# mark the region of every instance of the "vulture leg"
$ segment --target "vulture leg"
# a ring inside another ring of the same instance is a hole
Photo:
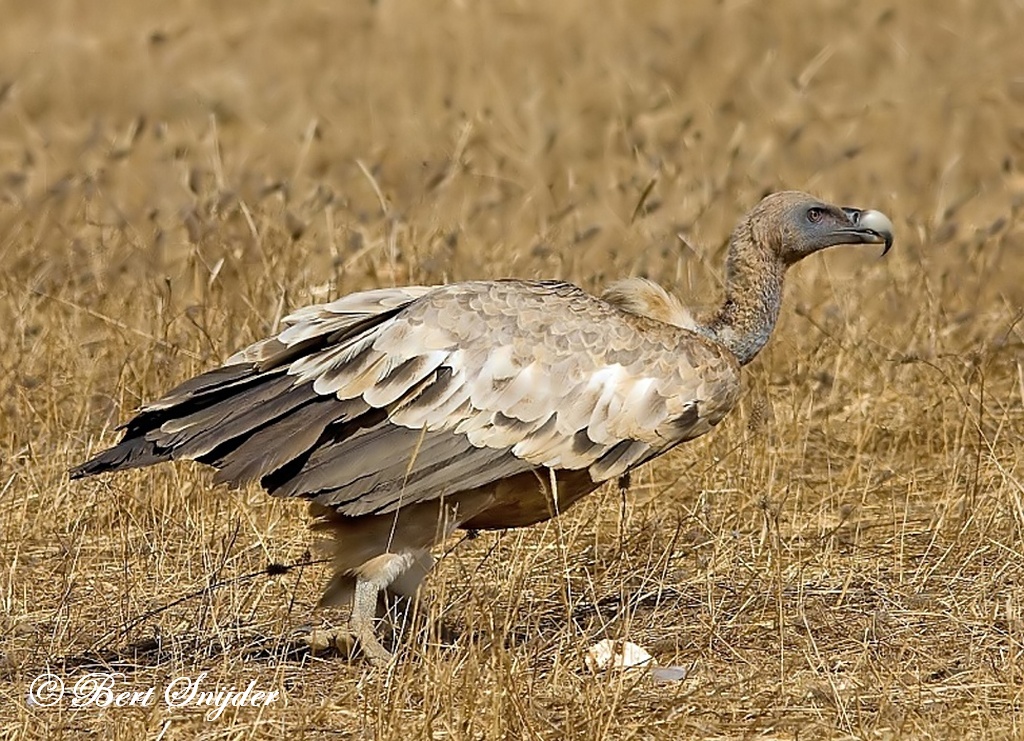
[[[314,525],[314,529],[328,532],[331,538],[321,543],[333,556],[334,575],[320,602],[321,606],[351,606],[347,629],[359,644],[364,655],[375,664],[390,662],[391,655],[381,644],[374,629],[381,597],[390,611],[388,596],[407,598],[416,604],[418,587],[435,563],[429,548],[445,539],[460,523],[461,508],[438,501],[412,504],[397,513],[351,517],[343,515],[314,503],[313,514],[323,519]]]
[[[351,614],[349,620],[349,630],[358,642],[363,653],[373,664],[386,665],[393,657],[391,653],[381,645],[374,631],[374,622],[380,590],[379,585],[373,581],[361,578],[357,579]]]
[[[388,663],[392,658],[392,654],[383,647],[376,635],[374,625],[380,595],[398,580],[400,585],[409,588],[399,578],[404,576],[414,565],[423,576],[426,572],[422,569],[425,564],[422,553],[406,552],[400,553],[384,553],[363,564],[356,572],[355,584],[348,629],[358,642],[364,655],[374,663],[380,665]],[[413,573],[412,582],[419,582]]]

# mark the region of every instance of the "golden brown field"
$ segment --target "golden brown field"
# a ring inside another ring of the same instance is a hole
[[[136,3],[8,3],[0,29],[0,738],[208,738],[373,739],[1024,738],[1024,6],[1019,2],[752,2],[460,1]],[[272,330],[289,309],[368,287],[506,276],[567,278],[595,291],[615,276],[650,275],[695,305],[717,300],[724,247],[734,221],[766,191],[792,188],[890,214],[897,228],[896,248],[884,261],[871,249],[836,249],[791,271],[782,321],[770,346],[746,371],[742,404],[719,429],[644,468],[625,497],[609,486],[560,519],[529,529],[454,540],[427,587],[433,611],[454,636],[452,644],[418,623],[400,637],[400,660],[384,673],[330,651],[310,654],[301,634],[342,617],[313,609],[329,570],[318,563],[268,577],[266,565],[299,563],[312,542],[304,505],[210,486],[210,470],[184,463],[70,483],[65,471],[105,443],[136,406]],[[148,707],[43,707],[26,703],[30,683],[47,669],[70,683],[91,671],[120,672],[123,689],[158,688]],[[160,694],[174,678],[207,672],[210,685],[280,691],[279,702],[204,719],[203,708],[169,708]],[[583,650],[601,637],[627,638],[648,648],[661,664],[687,667],[685,680],[658,684],[645,671],[594,676],[583,669]]]

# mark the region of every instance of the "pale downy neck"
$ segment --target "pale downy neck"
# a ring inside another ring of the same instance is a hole
[[[765,345],[770,337],[779,316],[782,298],[785,266],[772,249],[760,243],[751,232],[750,224],[746,221],[732,235],[726,266],[726,297],[721,307],[700,319],[697,331],[725,347],[734,354],[741,365],[749,363]]]

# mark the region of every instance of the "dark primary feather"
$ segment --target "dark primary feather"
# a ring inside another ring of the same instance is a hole
[[[163,398],[177,400],[165,407],[157,403],[118,428],[125,431],[121,442],[90,460],[71,469],[70,477],[74,479],[109,471],[122,470],[150,465],[171,459],[171,449],[161,445],[147,436],[162,425],[174,419],[191,415],[220,405],[227,411],[230,407],[222,404],[233,400],[262,381],[254,369],[249,365],[220,367],[184,382]]]

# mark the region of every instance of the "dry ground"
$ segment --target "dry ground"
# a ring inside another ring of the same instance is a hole
[[[541,739],[638,738],[1024,738],[1024,13],[1020,1],[510,2],[453,1],[112,3],[7,3],[0,34],[0,737],[210,738]],[[183,464],[70,484],[65,469],[116,437],[113,428],[140,403],[272,329],[287,309],[370,286],[505,276],[569,278],[592,290],[616,275],[649,274],[696,304],[716,300],[724,245],[733,221],[767,189],[796,188],[891,214],[898,230],[896,250],[882,262],[869,250],[842,249],[795,269],[775,340],[747,372],[743,403],[719,430],[642,470],[625,499],[610,488],[551,524],[454,543],[428,586],[434,611],[457,636],[451,647],[423,628],[404,633],[399,663],[383,674],[330,652],[310,656],[295,635],[334,616],[312,611],[327,570],[318,564],[267,577],[266,564],[300,562],[311,541],[303,505],[209,487],[209,471]],[[71,681],[98,667],[122,673],[125,688],[140,690],[206,671],[211,684],[281,690],[281,702],[208,720],[195,708],[44,708],[25,703],[30,681],[48,668]],[[594,677],[581,670],[583,648],[600,637],[626,637],[649,648],[660,663],[687,667],[686,680],[656,685],[645,673]]]

